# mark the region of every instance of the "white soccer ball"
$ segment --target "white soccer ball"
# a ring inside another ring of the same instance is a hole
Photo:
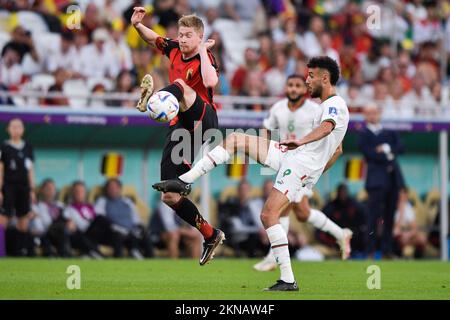
[[[171,93],[166,91],[159,91],[151,96],[147,104],[147,109],[149,112],[149,116],[154,120],[158,122],[166,123],[171,121],[178,114],[179,110],[179,103],[175,96]]]

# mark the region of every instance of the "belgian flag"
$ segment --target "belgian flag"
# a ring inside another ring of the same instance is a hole
[[[345,173],[346,179],[350,181],[357,181],[363,179],[365,174],[365,163],[363,159],[357,158],[351,158],[346,162]]]
[[[121,175],[123,171],[123,156],[117,153],[108,153],[103,156],[101,164],[101,172],[105,177],[110,178],[115,178],[121,176]]]
[[[242,178],[246,176],[247,172],[248,164],[245,158],[241,156],[237,155],[235,155],[232,162],[227,165],[226,173],[228,178],[237,180],[241,180]]]

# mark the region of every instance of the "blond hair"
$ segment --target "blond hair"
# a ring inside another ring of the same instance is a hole
[[[178,23],[178,27],[190,27],[195,29],[198,33],[203,34],[204,30],[204,25],[201,19],[192,13],[191,15],[184,15],[179,19]]]

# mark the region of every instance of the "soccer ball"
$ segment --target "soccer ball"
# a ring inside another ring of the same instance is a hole
[[[149,112],[149,116],[154,120],[158,122],[166,123],[171,121],[178,114],[179,108],[179,103],[175,96],[171,93],[166,91],[159,91],[152,95],[147,104],[147,109]]]

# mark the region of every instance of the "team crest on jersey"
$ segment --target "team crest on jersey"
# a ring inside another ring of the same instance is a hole
[[[186,75],[186,80],[188,80],[192,79],[193,73],[193,68],[192,70],[191,68],[187,70]]]
[[[329,114],[332,115],[332,114],[337,115],[337,108],[333,107],[329,107]]]

